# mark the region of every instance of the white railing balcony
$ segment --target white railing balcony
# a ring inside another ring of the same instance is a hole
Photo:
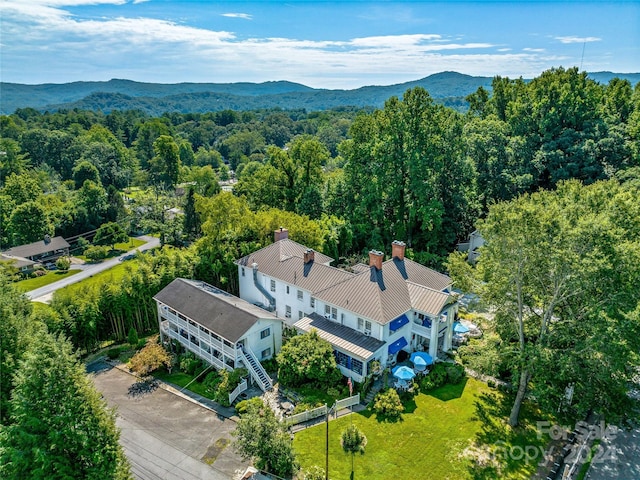
[[[426,338],[430,338],[431,336],[431,328],[425,327],[414,322],[412,325],[411,329],[413,334],[417,334],[421,336]]]

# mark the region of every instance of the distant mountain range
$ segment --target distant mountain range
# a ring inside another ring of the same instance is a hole
[[[387,86],[368,86],[350,90],[316,89],[299,84],[285,81],[276,81],[260,83],[190,83],[168,84],[145,83],[118,79],[114,79],[104,82],[77,82],[61,84],[46,84],[34,85],[0,82],[0,114],[9,114],[20,108],[33,108],[40,111],[77,108],[84,110],[104,111],[138,109],[156,117],[166,112],[197,112],[218,111],[226,109],[241,110],[266,109],[270,108],[320,110],[341,107],[381,107],[390,96],[401,96],[407,89],[419,86],[425,88],[436,101],[460,110],[466,110],[467,104],[463,98],[481,86],[490,89],[492,77],[476,77],[453,72],[441,72],[415,81]],[[640,82],[640,73],[629,73],[595,72],[588,75],[599,83],[608,83],[611,78],[617,77],[627,79],[633,84]]]

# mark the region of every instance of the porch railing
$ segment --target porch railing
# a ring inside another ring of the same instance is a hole
[[[247,390],[248,386],[247,381],[247,379],[243,379],[243,380],[229,395],[229,403],[232,404],[241,393]]]

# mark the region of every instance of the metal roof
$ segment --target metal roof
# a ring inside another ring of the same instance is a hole
[[[304,264],[304,254],[307,248],[288,239],[283,239],[238,260],[238,264],[247,268],[252,268],[253,263],[257,264],[258,271],[270,277],[278,279],[289,284],[311,292],[313,294],[354,276],[355,274],[327,265],[332,259],[318,252],[314,252],[315,260]]]
[[[260,319],[280,320],[271,313],[224,291],[203,282],[177,278],[153,297],[156,301],[168,306],[223,337],[232,342],[236,342]]]
[[[383,262],[381,271],[369,266],[369,273],[362,273],[316,294],[316,298],[355,313],[364,317],[370,318],[381,324],[385,324],[395,319],[402,314],[414,308],[422,310],[418,305],[425,306],[425,302],[416,294],[412,296],[409,288],[410,284],[419,285],[442,294],[436,298],[450,297],[447,293],[441,291],[451,285],[451,279],[447,276],[439,273],[429,268],[407,259],[401,260],[396,258]],[[421,301],[414,305],[413,299]],[[435,308],[432,304],[428,304],[431,309]]]
[[[450,294],[432,289],[412,282],[407,282],[407,286],[413,308],[434,316],[439,315],[445,305],[451,301],[452,297]]]
[[[317,330],[319,337],[329,342],[335,347],[345,351],[364,360],[367,360],[386,343],[370,336],[366,336],[358,331],[329,320],[315,313],[311,313],[294,324],[294,327],[305,332],[309,332],[313,329]]]

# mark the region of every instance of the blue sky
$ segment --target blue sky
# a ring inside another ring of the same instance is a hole
[[[194,82],[257,82],[285,79],[318,88],[355,88],[365,85],[385,85],[414,80],[442,71],[456,71],[472,75],[523,77],[530,78],[553,66],[579,66],[588,71],[640,72],[640,1],[590,2],[568,1],[452,1],[446,2],[346,1],[340,2],[301,0],[249,2],[245,1],[163,0],[0,0],[0,77],[2,81],[35,84],[118,78],[161,83]]]

